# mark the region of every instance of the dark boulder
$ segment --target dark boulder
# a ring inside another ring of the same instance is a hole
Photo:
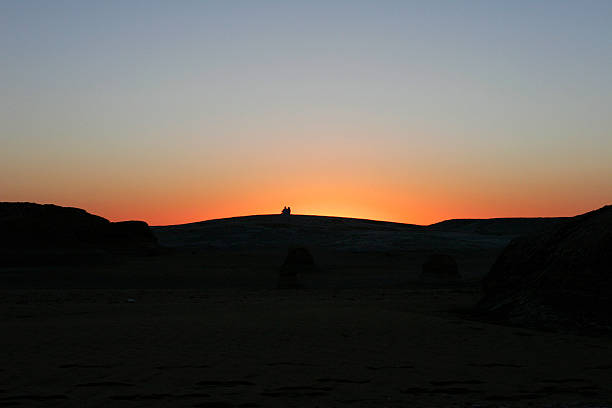
[[[316,270],[314,259],[308,249],[301,247],[290,248],[283,264],[280,269],[278,284],[278,288],[297,288],[302,286],[298,283],[298,278],[300,274],[312,272]]]
[[[612,308],[612,205],[571,218],[542,232],[517,238],[511,242],[498,258],[483,283],[485,295],[478,305],[478,310],[496,319],[515,323],[539,326],[591,326],[600,328],[612,326],[609,312]]]
[[[146,222],[142,221],[124,221],[111,223],[111,227],[105,237],[106,245],[121,249],[128,249],[137,247],[142,248],[152,248],[157,246],[157,240]]]
[[[281,269],[280,275],[296,275],[300,273],[310,272],[316,269],[313,257],[307,248],[300,247],[289,249],[286,257]]]
[[[422,281],[435,283],[440,282],[455,282],[461,280],[461,276],[459,273],[457,264],[454,258],[447,254],[436,253],[429,256],[422,266],[422,271],[420,278]]]

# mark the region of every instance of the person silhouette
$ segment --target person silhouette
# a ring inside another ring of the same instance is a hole
[[[290,215],[291,213],[291,208],[289,207],[287,207],[287,215]]]

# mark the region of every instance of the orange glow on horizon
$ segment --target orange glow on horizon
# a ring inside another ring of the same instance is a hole
[[[15,175],[3,192],[6,201],[28,201],[78,207],[113,221],[128,220],[143,220],[152,225],[174,225],[213,219],[262,214],[279,214],[284,205],[291,206],[293,213],[370,219],[424,225],[455,218],[542,217],[573,216],[599,208],[612,202],[606,177],[596,177],[599,171],[586,172],[541,170],[537,167],[495,168],[492,164],[474,159],[436,161],[429,157],[414,155],[404,161],[377,153],[375,157],[363,158],[363,153],[349,144],[341,157],[328,152],[313,159],[307,158],[317,153],[312,150],[305,155],[278,154],[278,159],[252,159],[253,154],[235,155],[225,166],[199,161],[194,157],[165,159],[147,167],[109,167],[102,171],[98,167],[81,165],[79,173],[57,165],[47,172],[45,167]],[[49,178],[41,180],[40,174]]]
[[[420,200],[399,199],[393,194],[381,194],[365,197],[360,201],[351,200],[360,192],[357,190],[341,193],[334,197],[328,196],[324,199],[317,200],[306,194],[289,199],[282,198],[280,193],[265,196],[233,197],[227,200],[215,199],[202,200],[192,199],[183,201],[145,200],[141,202],[130,202],[60,201],[52,202],[58,205],[78,207],[113,221],[132,220],[143,220],[152,225],[177,225],[214,219],[266,214],[279,214],[284,205],[291,206],[293,214],[346,217],[424,225],[455,218],[547,217],[573,216],[599,208],[610,203],[603,200],[593,205],[585,200],[574,202],[561,202],[554,205],[544,201],[534,202],[522,202],[519,197],[513,200],[507,200],[501,205],[483,197],[457,196],[453,203],[441,197],[424,197]]]

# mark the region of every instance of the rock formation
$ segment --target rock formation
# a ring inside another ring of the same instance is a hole
[[[144,253],[157,248],[157,241],[146,223],[141,221],[111,222],[101,217],[90,214],[81,209],[47,204],[43,205],[31,203],[1,202],[0,207],[0,251],[3,257],[0,263],[5,265],[40,264],[55,264],[72,263],[77,257],[80,262],[89,257],[93,258],[103,253]]]
[[[316,270],[314,259],[308,249],[301,247],[290,248],[283,264],[280,268],[278,286],[280,288],[293,288],[300,287],[298,280],[299,274],[308,273]]]
[[[578,325],[583,326],[612,327],[609,311],[612,307],[612,205],[571,218],[542,232],[517,238],[511,242],[498,258],[484,281],[485,296],[478,305],[478,310],[495,318],[515,323],[542,326]]]

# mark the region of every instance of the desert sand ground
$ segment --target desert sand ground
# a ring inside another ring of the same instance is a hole
[[[374,228],[352,223],[344,233],[328,234],[328,227],[273,225],[221,227],[214,223],[157,229],[161,242],[176,248],[156,255],[115,260],[96,266],[1,268],[0,315],[2,362],[0,369],[0,406],[118,407],[447,407],[451,406],[474,407],[579,407],[612,406],[612,342],[609,337],[593,337],[496,325],[477,319],[469,311],[480,297],[480,280],[510,237],[497,234],[470,234],[460,231],[427,233],[412,227],[399,230],[383,223]],[[319,270],[300,277],[301,289],[277,289],[278,273],[289,245],[308,243]],[[440,248],[456,257],[464,282],[422,285],[418,278],[425,255]]]
[[[386,287],[371,288],[365,283],[372,270],[352,268],[352,282],[345,269],[326,272],[333,277],[305,279],[311,287],[295,290],[274,289],[277,270],[259,262],[259,268],[248,268],[257,263],[252,253],[218,253],[174,254],[127,261],[119,266],[109,265],[85,271],[77,267],[43,271],[11,271],[29,281],[7,280],[0,294],[3,362],[0,372],[0,406],[148,407],[155,406],[247,407],[288,406],[366,406],[371,407],[434,406],[605,406],[612,401],[612,343],[609,338],[580,336],[495,325],[475,320],[465,313],[480,297],[478,284],[469,282],[456,285],[424,286],[413,280],[401,281],[388,271]],[[194,273],[206,263],[208,273]],[[184,273],[172,275],[172,265]],[[243,285],[230,285],[238,279]],[[344,288],[334,282],[345,282]]]

